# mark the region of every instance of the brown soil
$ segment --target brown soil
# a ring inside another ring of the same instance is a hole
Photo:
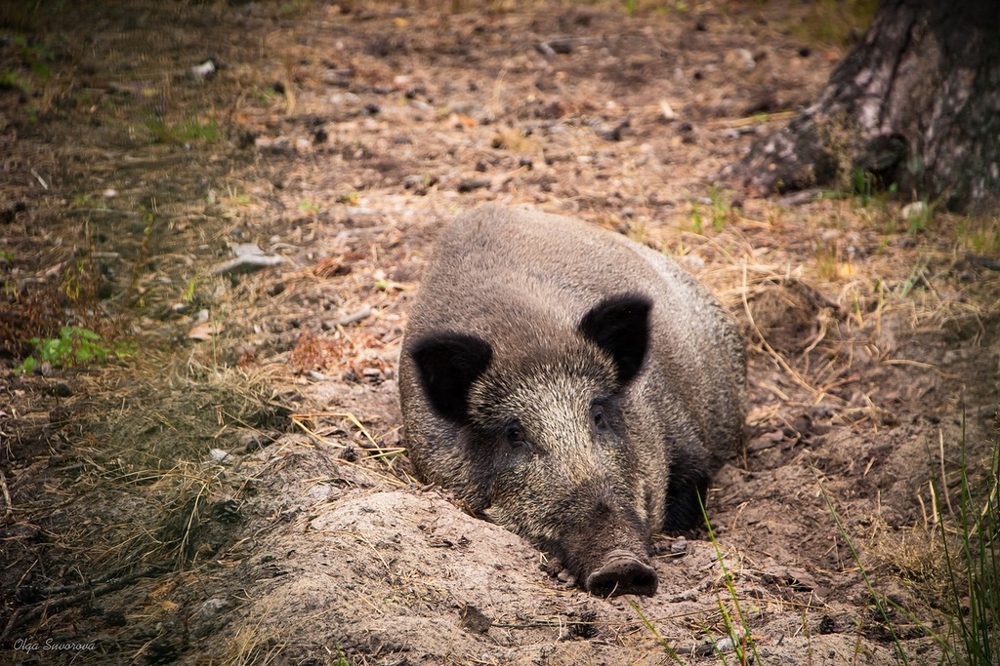
[[[634,664],[719,663],[712,641],[735,663],[726,617],[745,616],[738,631],[761,663],[895,663],[899,649],[917,663],[936,661],[947,610],[937,524],[948,520],[963,459],[976,484],[995,440],[1000,352],[1000,276],[975,239],[995,243],[996,219],[935,218],[919,228],[898,219],[899,202],[850,198],[761,200],[728,190],[714,178],[782,115],[809,102],[843,51],[799,38],[808,2],[666,4],[628,16],[617,3],[530,3],[531,10],[508,11],[503,3],[345,3],[135,3],[80,2],[51,14],[36,3],[0,9],[0,226],[0,484],[3,497],[1,661],[25,663]],[[752,406],[748,447],[722,470],[709,498],[715,541],[705,531],[655,538],[660,591],[654,598],[593,599],[512,533],[470,516],[440,491],[415,482],[402,448],[394,371],[408,308],[439,224],[482,201],[524,203],[609,226],[669,253],[709,285],[742,321],[749,345]],[[87,328],[136,350],[106,361],[15,372],[38,338],[56,337],[65,324]],[[285,260],[264,269],[215,273],[240,243]],[[896,604],[887,626],[862,578],[852,544],[877,590]],[[218,70],[203,78],[191,70],[212,56]]]

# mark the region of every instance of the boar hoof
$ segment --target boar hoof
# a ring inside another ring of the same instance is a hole
[[[658,579],[654,569],[642,562],[633,555],[624,551],[615,551],[608,555],[603,566],[588,577],[586,581],[586,590],[595,596],[608,597],[629,594],[648,596],[654,595],[657,589]]]

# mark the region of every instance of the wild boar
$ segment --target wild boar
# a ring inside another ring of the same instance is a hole
[[[701,505],[714,472],[742,442],[746,409],[746,367],[744,347],[736,323],[702,285],[662,254],[612,232],[570,218],[496,206],[485,206],[464,214],[444,229],[420,285],[402,347],[399,378],[406,446],[419,475],[450,490],[482,516],[508,528],[555,557],[594,595],[654,594],[659,581],[648,556],[652,532],[682,530],[701,523]]]

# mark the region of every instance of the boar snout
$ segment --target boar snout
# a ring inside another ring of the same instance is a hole
[[[586,588],[589,593],[601,597],[610,597],[629,594],[653,596],[657,590],[658,580],[655,570],[640,560],[633,554],[627,551],[617,550],[608,554],[602,566],[596,571],[589,575],[586,581]]]

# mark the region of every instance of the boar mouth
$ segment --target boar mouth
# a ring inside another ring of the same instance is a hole
[[[614,550],[606,555],[601,566],[586,578],[585,587],[590,594],[605,598],[628,594],[652,596],[657,592],[658,578],[655,570],[628,551]]]
[[[549,549],[575,577],[579,585],[592,595],[605,598],[629,594],[651,596],[655,594],[658,586],[658,577],[648,558],[648,535],[636,512],[625,503],[614,502],[612,497],[600,497],[595,500],[580,499],[573,503],[579,506],[590,506],[589,510],[579,513],[570,525],[566,525],[559,537],[545,545],[557,547]]]

